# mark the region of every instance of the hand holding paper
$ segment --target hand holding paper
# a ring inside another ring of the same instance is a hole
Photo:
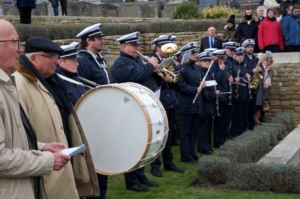
[[[70,148],[61,150],[62,153],[66,155],[73,156],[77,154],[82,153],[86,150],[86,148],[85,144],[80,145],[82,146]]]

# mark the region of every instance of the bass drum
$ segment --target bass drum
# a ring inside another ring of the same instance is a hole
[[[134,170],[152,162],[157,158],[165,146],[168,134],[168,120],[164,109],[159,100],[151,90],[139,84],[133,83],[123,83],[121,84],[114,84],[99,86],[86,92],[78,101],[75,106],[77,114],[88,141],[96,171],[98,173],[105,175],[117,175]]]

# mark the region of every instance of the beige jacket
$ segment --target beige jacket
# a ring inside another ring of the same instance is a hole
[[[18,95],[15,87],[10,85],[12,84],[10,77],[0,68],[0,199],[34,199],[33,180],[30,176],[38,176],[49,175],[53,169],[54,163],[54,158],[51,152],[43,152],[36,150],[29,150],[27,136],[21,120]],[[41,199],[45,198],[44,192],[41,191]],[[40,144],[39,148],[45,146]]]
[[[52,95],[48,91],[30,70],[28,70],[25,66],[19,65],[16,72],[14,73],[16,85],[19,95],[21,103],[33,127],[36,131],[38,141],[47,143],[54,142],[59,142],[68,145],[63,129],[63,125],[60,113]],[[69,122],[72,138],[71,138],[73,146],[79,146],[84,143],[87,148],[86,152],[73,157],[73,168],[70,162],[61,170],[57,172],[53,172],[48,176],[44,176],[44,184],[48,198],[51,199],[56,199],[60,198],[65,199],[77,199],[81,196],[90,196],[99,195],[99,191],[97,178],[87,142],[77,116],[74,111],[69,117]]]

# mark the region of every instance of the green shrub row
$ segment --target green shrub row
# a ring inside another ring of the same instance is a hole
[[[300,167],[296,166],[288,165],[255,164],[255,163],[283,138],[296,127],[295,126],[293,114],[289,113],[279,113],[271,120],[275,123],[265,123],[261,126],[257,126],[255,130],[246,132],[240,136],[233,140],[226,142],[215,155],[203,157],[199,161],[199,165],[197,171],[197,179],[191,184],[199,186],[208,186],[206,185],[217,186],[223,188],[228,188],[249,190],[270,191],[286,193],[300,193]]]
[[[101,28],[104,34],[109,36],[118,35],[122,35],[137,31],[141,33],[163,33],[184,32],[188,32],[207,31],[208,27],[214,26],[218,30],[223,31],[224,24],[226,24],[226,20],[193,20],[189,21],[181,20],[174,20],[172,21],[165,21],[148,23],[128,24],[114,24],[104,23]],[[21,41],[27,41],[28,38],[32,36],[40,36],[48,38],[52,40],[67,39],[71,39],[75,38],[77,34],[90,24],[82,25],[84,24],[76,25],[31,25],[19,24],[15,26],[17,31],[18,31]]]

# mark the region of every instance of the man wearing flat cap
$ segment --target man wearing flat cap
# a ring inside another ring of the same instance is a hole
[[[175,124],[175,109],[178,105],[178,101],[176,96],[176,92],[175,85],[173,82],[174,80],[172,76],[168,74],[166,74],[164,79],[158,77],[159,84],[161,87],[160,99],[166,111],[168,119],[169,128],[169,132],[167,140],[165,147],[162,152],[162,158],[165,170],[169,170],[177,172],[184,172],[184,170],[177,168],[173,161],[173,157],[171,149],[172,140],[174,139],[173,137],[175,134],[174,126]],[[176,37],[172,35],[162,35],[152,41],[152,44],[155,44],[155,48],[150,57],[155,56],[159,61],[160,64],[163,59],[168,57],[168,54],[165,52],[163,52],[161,47],[165,44],[174,44],[174,40]],[[162,174],[160,170],[161,162],[159,157],[151,163],[151,174],[157,177],[162,177]]]
[[[247,39],[245,40],[244,40],[241,46],[245,48],[245,56],[244,61],[247,67],[247,71],[251,78],[253,75],[255,73],[261,73],[262,70],[261,67],[256,67],[257,64],[259,60],[253,53],[254,51],[255,41],[251,39]],[[248,129],[253,131],[255,123],[254,118],[256,101],[257,93],[257,89],[251,89],[252,100],[250,102],[249,100],[248,119]]]
[[[14,75],[21,103],[31,122],[37,133],[37,140],[41,142],[59,142],[63,143],[68,147],[75,147],[85,143],[86,147],[85,155],[79,154],[72,157],[72,162],[68,163],[65,168],[57,172],[53,172],[48,176],[43,176],[44,184],[48,199],[66,198],[77,199],[81,196],[99,195],[98,185],[95,170],[92,159],[86,139],[71,103],[63,81],[55,72],[59,54],[64,53],[62,49],[50,40],[42,37],[30,37],[25,45],[25,54],[21,55],[20,63]]]
[[[158,85],[154,76],[154,73],[158,71],[157,67],[158,65],[158,61],[156,57],[152,57],[146,62],[142,61],[138,54],[139,48],[141,43],[139,40],[139,32],[135,32],[125,35],[115,41],[120,42],[121,47],[120,56],[114,63],[111,70],[112,75],[115,81],[119,83],[132,82],[138,83],[150,89],[154,92],[158,89]],[[148,191],[151,189],[148,187],[158,186],[158,183],[153,182],[149,181],[144,172],[144,167],[132,171],[124,174],[126,187],[128,190],[139,191]]]

